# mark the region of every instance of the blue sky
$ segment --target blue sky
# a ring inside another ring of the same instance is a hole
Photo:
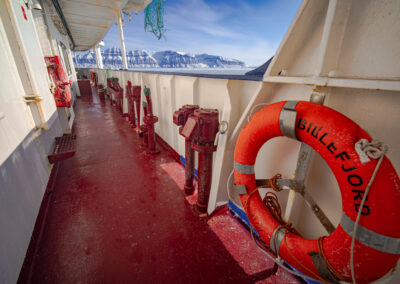
[[[165,8],[164,23],[166,30],[165,37],[159,40],[151,33],[144,31],[144,13],[133,14],[131,23],[125,16],[124,34],[127,50],[142,49],[154,51],[170,50],[186,52],[193,54],[205,53],[243,60],[248,66],[257,66],[262,64],[270,58],[276,51],[302,0],[213,0],[165,0]],[[119,38],[117,25],[113,25],[105,38],[105,47],[119,47]]]

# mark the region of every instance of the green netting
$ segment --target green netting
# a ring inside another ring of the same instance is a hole
[[[159,39],[164,36],[165,30],[163,20],[164,8],[164,4],[165,0],[153,0],[145,9],[145,22],[144,27],[146,32],[151,32]]]

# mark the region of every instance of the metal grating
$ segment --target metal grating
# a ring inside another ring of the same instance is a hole
[[[76,150],[76,135],[70,134],[66,134],[58,138],[57,136],[55,139],[55,143],[52,152],[48,157],[49,162],[52,163],[58,162],[58,161],[72,157],[75,154]]]

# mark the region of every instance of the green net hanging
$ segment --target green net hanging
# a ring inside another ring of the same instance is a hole
[[[153,0],[145,9],[145,22],[144,27],[146,32],[151,32],[159,39],[164,36],[165,30],[163,20],[164,8],[164,4],[165,0]]]

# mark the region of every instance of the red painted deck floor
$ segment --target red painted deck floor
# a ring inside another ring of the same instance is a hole
[[[255,246],[249,234],[224,208],[209,220],[201,219],[192,211],[189,198],[185,199],[181,189],[184,178],[184,168],[174,161],[173,156],[164,149],[158,156],[149,156],[144,153],[140,139],[126,121],[108,102],[101,104],[95,94],[94,99],[85,97],[79,99],[75,109],[76,115],[74,132],[78,135],[76,156],[62,162],[56,182],[44,231],[37,254],[33,262],[32,283],[256,283],[299,283],[296,279],[280,270],[274,275],[269,277],[274,266]]]

